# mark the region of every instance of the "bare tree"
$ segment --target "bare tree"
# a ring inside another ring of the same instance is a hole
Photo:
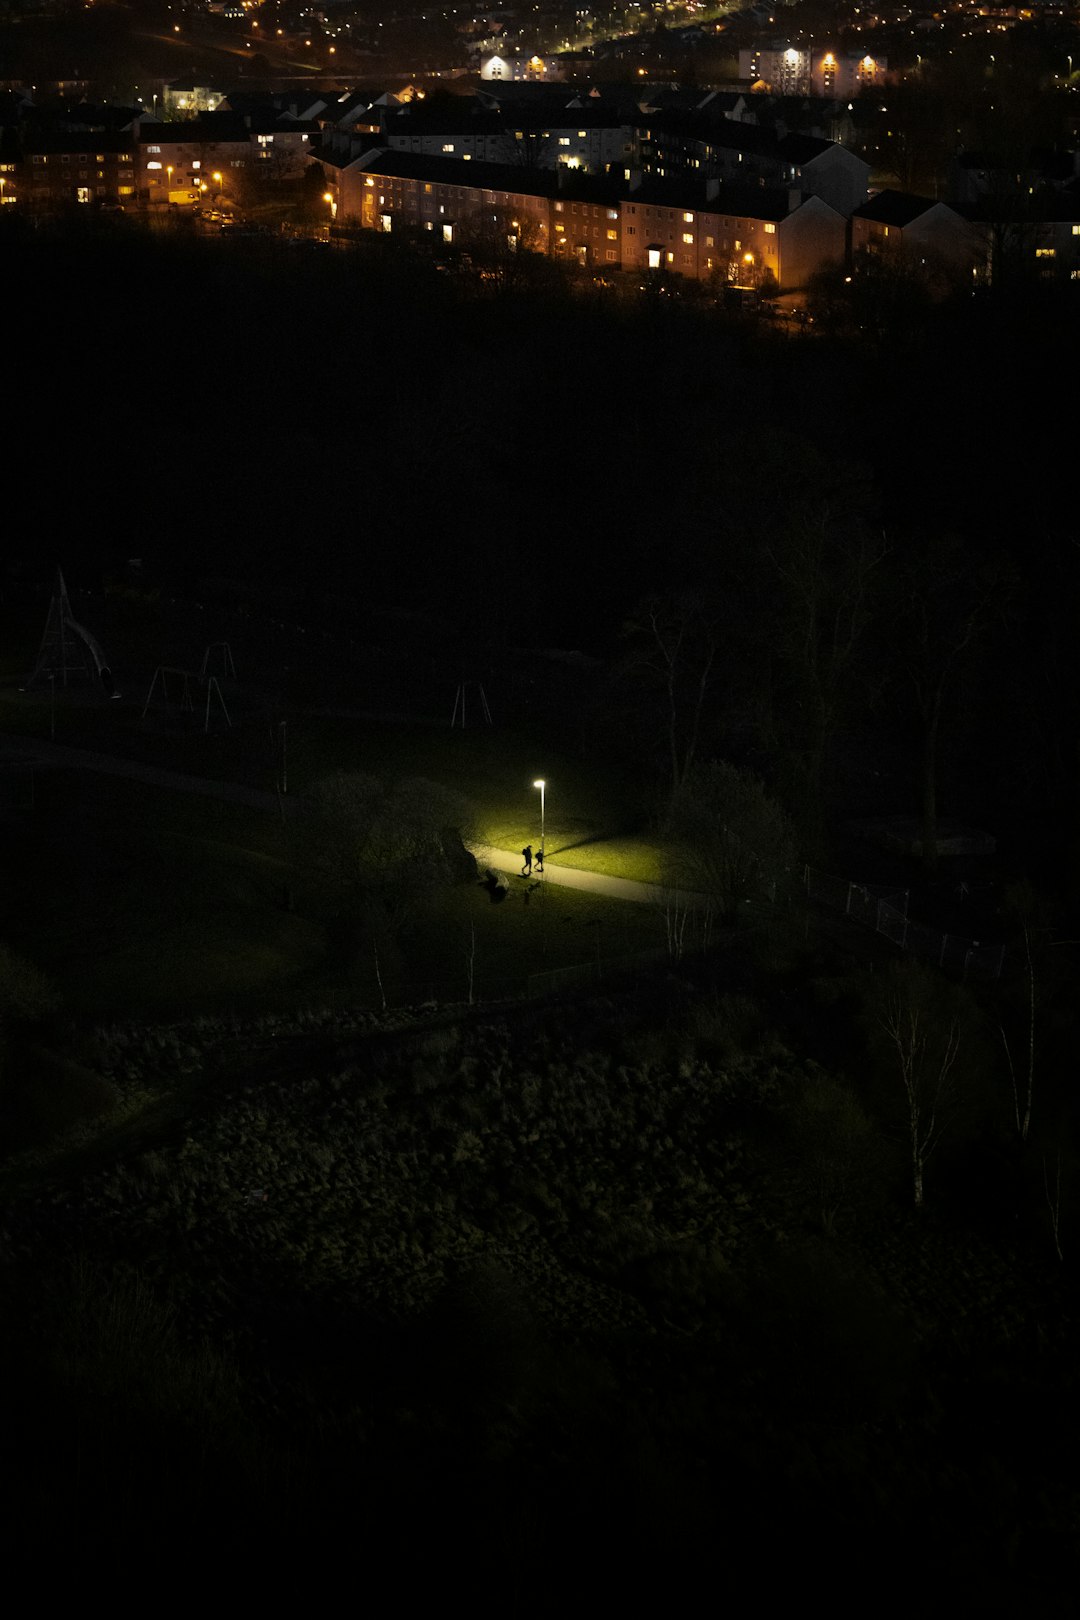
[[[874,1130],[858,1099],[836,1079],[818,1068],[810,1066],[785,1108],[785,1119],[791,1146],[791,1164],[804,1197],[817,1212],[824,1233],[835,1236],[845,1216],[850,1216],[868,1195],[875,1178],[877,1156]]]
[[[1010,574],[1003,562],[980,563],[949,537],[936,537],[929,545],[905,549],[901,587],[902,615],[908,629],[906,665],[922,734],[921,769],[922,862],[929,867],[937,865],[940,749],[946,702],[973,648],[1003,608],[1010,586]]]
[[[687,926],[691,915],[691,909],[685,897],[676,890],[666,895],[661,907],[665,928],[666,944],[668,955],[673,961],[681,961],[684,951]]]
[[[960,1047],[960,1020],[954,1016],[943,1029],[926,997],[921,993],[924,981],[922,971],[904,966],[893,973],[877,1021],[892,1051],[896,1074],[903,1091],[906,1134],[909,1146],[914,1204],[919,1209],[924,1203],[924,1170],[954,1116],[956,1103],[955,1067]]]
[[[999,1026],[1009,1068],[1012,1085],[1015,1124],[1020,1142],[1026,1143],[1030,1131],[1035,1069],[1035,1038],[1036,1020],[1035,979],[1031,948],[1030,927],[1025,923],[1023,931],[1026,958],[1027,980],[1027,1008],[1026,1059],[1024,1077],[1019,1081],[1004,1025]]]
[[[360,773],[339,772],[314,784],[301,799],[301,813],[289,822],[289,836],[297,858],[324,892],[333,910],[337,932],[349,951],[370,950],[380,1000],[387,1005],[387,975],[394,970],[396,950],[416,918],[443,885],[475,878],[475,861],[464,847],[463,834],[468,834],[470,811],[461,796],[437,783],[415,778],[391,782]]]
[[[1054,1179],[1052,1187],[1048,1174],[1045,1154],[1043,1158],[1043,1177],[1044,1193],[1049,1215],[1055,1250],[1059,1263],[1064,1260],[1061,1238],[1061,1156],[1060,1151],[1056,1154]]]
[[[719,644],[719,632],[716,616],[702,597],[691,592],[646,598],[624,632],[630,650],[624,666],[626,672],[642,677],[660,700],[665,751],[668,756],[671,792],[677,793],[695,765],[702,728],[703,714]]]
[[[822,816],[827,753],[852,694],[855,665],[873,616],[877,572],[889,549],[885,535],[871,530],[849,506],[851,495],[844,491],[835,503],[827,496],[793,512],[767,553],[778,585],[776,647],[787,685],[787,724],[794,775],[790,791],[802,806],[808,830],[816,832]]]
[[[470,922],[468,942],[465,953],[465,961],[468,997],[468,1003],[471,1007],[474,1003],[475,971],[476,949],[475,924]]]
[[[510,292],[528,283],[550,278],[554,270],[543,249],[543,240],[538,221],[525,211],[502,205],[494,205],[476,211],[461,223],[456,235],[463,262],[497,292]]]
[[[782,810],[753,773],[725,762],[713,761],[693,768],[673,798],[664,829],[669,848],[669,889],[690,891],[704,909],[706,929],[711,923],[711,914],[733,917],[747,901],[773,901],[786,885],[795,866],[793,834]]]

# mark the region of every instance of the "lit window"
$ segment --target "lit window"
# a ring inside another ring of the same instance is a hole
[[[683,233],[682,240],[685,245],[693,245],[694,238],[692,233]]]
[[[688,224],[692,224],[694,220],[694,214],[691,212],[684,212],[682,216],[683,222]]]
[[[430,183],[426,183],[424,186],[425,195],[430,195],[432,192],[432,186]]]
[[[447,222],[442,225],[442,237],[445,242],[452,242],[453,238],[453,230],[454,228],[452,223]]]
[[[1052,247],[1046,248],[1036,248],[1036,257],[1054,257],[1056,254],[1056,250]]]
[[[611,220],[618,220],[618,211],[610,209],[607,212],[607,218]]]
[[[569,147],[571,143],[569,137],[560,137],[558,143],[560,146]]]
[[[133,195],[134,191],[134,187],[130,185],[121,185],[117,187],[119,196],[126,196]]]
[[[96,154],[95,159],[96,163],[105,163],[105,158],[104,154]]]
[[[770,223],[768,222],[764,224],[764,234],[776,234],[776,228],[775,223]]]
[[[618,237],[618,232],[614,229],[609,229],[606,233],[607,240],[616,241]]]
[[[1080,236],[1080,224],[1074,224],[1071,228],[1071,232],[1073,236]]]
[[[197,171],[201,169],[201,160],[193,160],[191,164],[191,168],[193,171]]]
[[[160,154],[161,150],[160,146],[156,145],[147,145],[147,152]]]
[[[674,262],[675,256],[673,252],[669,251],[666,255],[667,261],[669,264]]]
[[[149,161],[146,166],[148,170],[161,170],[162,166],[161,161]]]
[[[442,147],[443,153],[453,153],[455,149],[454,143],[444,143]]]
[[[579,139],[583,139],[586,138],[586,131],[580,129],[577,133]]]
[[[705,241],[705,245],[707,248],[711,248],[715,245],[713,236],[706,236]]]
[[[565,204],[561,201],[556,201],[554,206],[556,212],[563,212]]]

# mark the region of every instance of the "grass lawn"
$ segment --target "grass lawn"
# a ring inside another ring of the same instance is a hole
[[[202,1013],[309,1004],[377,1004],[380,997],[372,960],[335,943],[334,920],[294,863],[278,818],[208,798],[86,772],[37,772],[35,810],[11,825],[2,856],[3,938],[53,978],[72,1014],[102,1019],[147,1016],[177,1020]],[[472,952],[475,996],[519,995],[527,975],[601,958],[606,962],[660,945],[662,924],[650,909],[515,879],[506,901],[495,906],[480,885],[439,892],[381,967],[388,1000],[466,999]]]
[[[445,723],[294,713],[286,721],[288,789],[294,795],[335,770],[366,771],[379,776],[428,778],[459,790],[472,804],[476,840],[514,851],[540,840],[540,794],[531,784],[541,773],[546,779],[546,838],[548,853],[564,866],[653,882],[660,877],[661,845],[647,836],[645,816],[633,785],[607,764],[572,758],[507,727],[451,728]],[[230,693],[227,698],[236,724],[203,732],[198,717],[139,718],[140,704],[87,701],[82,693],[56,703],[56,743],[115,755],[162,769],[274,791],[280,759],[266,710],[247,708]],[[51,732],[48,694],[18,694],[9,687],[0,694],[0,731],[47,739]]]

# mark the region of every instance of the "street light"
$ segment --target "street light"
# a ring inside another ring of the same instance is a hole
[[[541,797],[541,852],[540,866],[544,867],[545,839],[545,795],[546,783],[545,779],[536,779],[533,783],[534,788],[539,789]]]

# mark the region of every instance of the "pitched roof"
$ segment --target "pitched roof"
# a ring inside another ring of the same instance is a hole
[[[221,141],[248,142],[249,130],[243,118],[233,113],[206,113],[194,119],[179,121],[154,123],[147,121],[141,121],[138,133],[140,143],[155,143],[165,145],[185,145],[202,142]]]
[[[326,164],[339,169],[354,167],[365,173],[417,181],[614,206],[623,201],[652,206],[779,222],[792,212],[790,192],[784,188],[737,184],[716,186],[694,176],[683,175],[667,179],[647,178],[635,187],[630,182],[610,176],[591,176],[565,169],[556,171],[375,148],[358,157],[319,150],[312,154]]]
[[[24,151],[29,154],[64,154],[77,155],[101,152],[129,154],[133,151],[134,142],[130,134],[107,132],[60,132],[25,136],[23,143]]]
[[[637,190],[623,193],[632,201],[649,205],[775,222],[782,220],[791,212],[790,195],[786,189],[740,184],[711,186],[705,181],[684,176],[666,180],[645,180]]]
[[[935,200],[895,190],[883,190],[852,211],[852,218],[860,218],[897,227],[902,229],[933,208],[946,205],[939,204]]]
[[[837,149],[837,143],[824,139],[797,133],[787,133],[779,140],[779,151],[786,160],[796,164],[806,164],[828,152]],[[866,164],[867,170],[871,166]]]
[[[357,163],[361,170],[385,176],[476,188],[508,191],[523,195],[554,196],[560,193],[559,175],[554,171],[512,165],[403,152],[379,147],[364,155]],[[339,167],[349,166],[347,158]]]

